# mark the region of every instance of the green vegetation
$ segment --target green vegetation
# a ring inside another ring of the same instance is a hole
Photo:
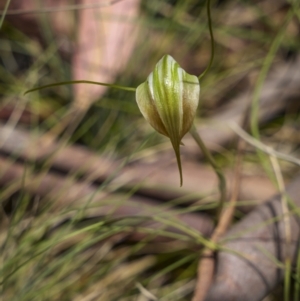
[[[52,17],[59,12],[45,13],[40,6],[34,8],[36,13],[12,15],[10,5],[5,16],[3,7],[0,32],[0,176],[1,214],[0,234],[1,284],[0,299],[13,301],[40,300],[104,301],[191,300],[196,283],[198,263],[204,246],[210,249],[223,249],[222,240],[219,245],[210,240],[211,230],[217,211],[219,196],[216,177],[193,179],[204,170],[212,171],[210,165],[194,151],[195,145],[187,138],[183,152],[182,170],[190,177],[184,178],[184,187],[180,188],[172,146],[167,138],[156,133],[144,120],[137,107],[134,92],[109,88],[92,99],[90,104],[78,111],[78,97],[73,85],[56,86],[24,95],[24,92],[35,87],[72,80],[76,35],[79,29],[74,25],[68,35],[59,33]],[[215,40],[215,57],[210,70],[201,80],[200,102],[195,123],[197,129],[208,124],[217,129],[216,119],[232,112],[232,119],[239,114],[245,122],[240,123],[254,137],[270,148],[295,158],[299,157],[299,100],[299,90],[291,86],[274,100],[268,99],[268,89],[273,89],[277,71],[281,69],[287,81],[298,80],[300,75],[288,74],[299,57],[300,45],[300,10],[298,1],[262,1],[212,1],[211,10]],[[111,84],[126,87],[136,87],[145,80],[163,54],[171,54],[187,72],[198,76],[205,70],[210,60],[211,48],[205,1],[192,0],[162,1],[142,1],[139,12],[134,16],[112,15],[112,20],[132,24],[140,30],[125,69],[120,69],[112,79]],[[237,156],[243,154],[239,173],[274,184],[274,193],[284,191],[284,185],[298,173],[300,167],[249,143],[239,152],[237,145],[238,134],[217,145],[208,145],[218,165],[227,172],[235,169]],[[300,300],[300,248],[295,263],[289,258],[282,262],[260,246],[260,251],[285,274],[283,282],[268,296],[269,300]],[[285,196],[281,200],[284,215],[265,221],[264,225],[284,220],[287,244],[290,236],[289,217],[300,214],[294,201]],[[242,219],[259,200],[242,194],[238,201],[233,223]],[[65,11],[77,20],[84,7],[70,11],[73,2],[65,2],[69,9]],[[119,46],[119,56],[115,58],[117,66],[123,58],[122,50]],[[202,189],[201,180],[208,186],[213,188]],[[193,221],[197,216],[201,225]],[[191,214],[186,220],[183,214]],[[203,234],[199,232],[203,222]]]

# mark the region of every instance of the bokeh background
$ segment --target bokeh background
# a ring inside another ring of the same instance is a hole
[[[211,234],[219,196],[217,178],[190,136],[186,135],[182,145],[183,187],[179,187],[179,177],[175,157],[169,140],[155,132],[143,118],[137,107],[134,93],[96,85],[83,84],[56,86],[23,95],[28,89],[57,82],[75,80],[89,80],[135,87],[144,81],[163,54],[171,54],[187,72],[198,75],[207,67],[211,53],[211,42],[207,24],[206,1],[198,0],[117,0],[113,1],[71,0],[1,0],[0,57],[0,170],[1,216],[0,234],[1,253],[1,299],[6,300],[50,300],[101,301],[191,300],[196,282],[197,266],[203,248]],[[298,1],[268,0],[212,0],[212,18],[215,42],[215,54],[212,68],[201,81],[201,96],[195,124],[199,133],[225,173],[228,183],[228,197],[232,192],[237,153],[242,153],[242,163],[239,169],[238,203],[233,222],[239,221],[253,209],[279,191],[276,175],[265,146],[294,158],[299,157],[300,61],[300,10]],[[296,176],[299,166],[289,160],[279,160],[279,172],[286,184]],[[232,124],[238,125],[264,144],[258,151],[257,143],[245,143],[241,150],[237,147],[240,136],[232,129]],[[283,300],[281,293],[283,285],[279,284],[264,300]],[[289,275],[294,286],[300,288],[298,269]]]

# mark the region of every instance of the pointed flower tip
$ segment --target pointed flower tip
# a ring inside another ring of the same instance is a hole
[[[180,187],[182,187],[183,182],[182,167],[180,153],[180,145],[177,146],[173,144],[173,148],[175,153],[177,164],[179,172],[180,180]]]
[[[180,175],[180,186],[182,186],[182,175],[179,149],[183,136],[188,132],[192,125],[195,116],[199,101],[200,93],[200,84],[198,78],[185,72],[173,58],[169,55],[164,55],[156,65],[153,71],[149,75],[145,82],[138,86],[136,93],[136,100],[141,113],[154,129],[160,133],[170,138],[177,158],[178,167]]]
[[[182,187],[183,183],[182,173],[181,175],[180,173],[180,187]]]

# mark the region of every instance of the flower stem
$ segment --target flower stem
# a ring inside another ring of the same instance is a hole
[[[217,220],[216,218],[217,221],[222,211],[226,198],[226,181],[223,173],[221,169],[217,164],[212,156],[210,152],[206,147],[203,141],[199,135],[194,125],[193,125],[191,129],[190,128],[190,133],[204,155],[207,160],[214,170],[218,178],[219,183],[220,199],[219,205],[217,213]]]
[[[209,63],[205,70],[200,74],[198,78],[199,80],[204,77],[207,72],[208,72],[211,67],[214,57],[215,48],[214,41],[214,37],[212,28],[211,11],[210,4],[210,0],[207,0],[207,7],[208,25],[210,34],[211,44],[211,55]]]

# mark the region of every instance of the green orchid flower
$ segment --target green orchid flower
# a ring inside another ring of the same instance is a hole
[[[182,187],[182,171],[180,155],[180,146],[182,138],[191,128],[195,116],[199,101],[200,93],[200,84],[197,76],[191,75],[184,71],[174,59],[169,55],[165,55],[156,65],[153,72],[151,72],[146,81],[137,87],[136,94],[136,101],[141,112],[145,118],[156,131],[170,138],[175,153],[180,174],[180,184]]]

